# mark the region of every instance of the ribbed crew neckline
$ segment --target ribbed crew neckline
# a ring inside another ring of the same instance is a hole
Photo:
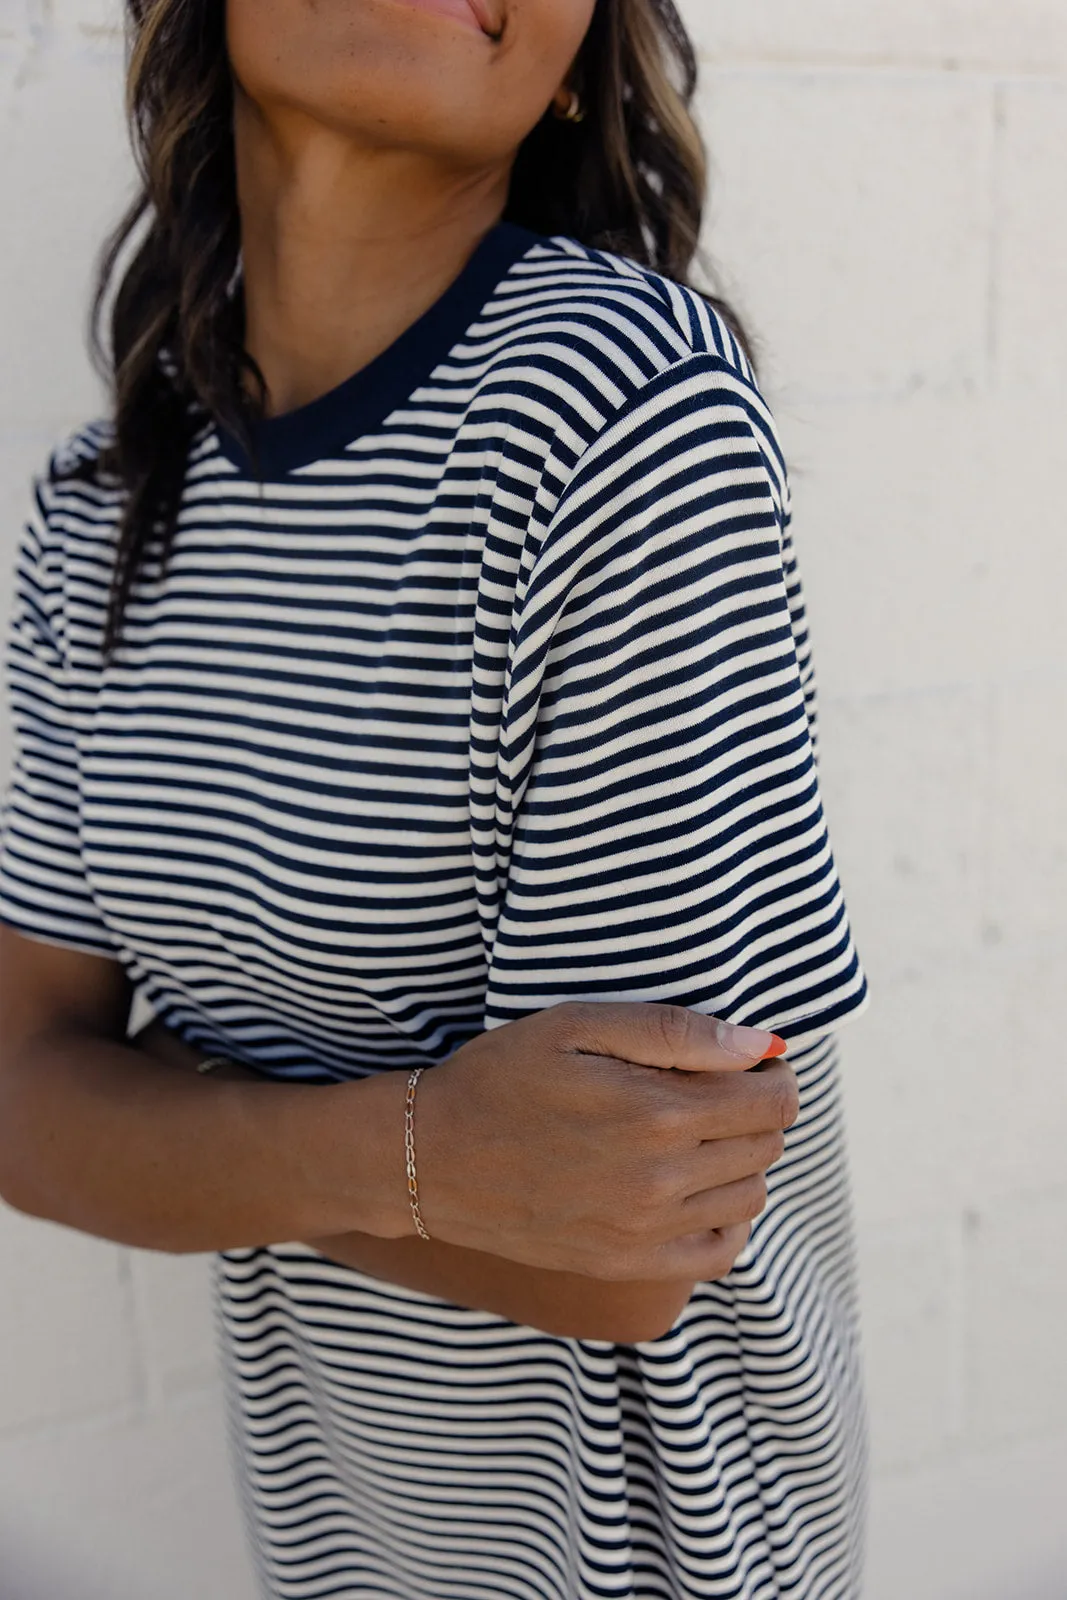
[[[252,430],[259,472],[237,439],[220,426],[215,429],[222,453],[247,476],[274,480],[313,462],[337,457],[355,440],[372,431],[427,379],[462,337],[513,265],[544,236],[516,224],[501,221],[484,235],[458,276],[435,302],[387,348],[360,370],[320,397],[292,411],[254,423]]]

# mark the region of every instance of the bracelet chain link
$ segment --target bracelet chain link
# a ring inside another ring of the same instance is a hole
[[[415,1163],[414,1134],[414,1110],[415,1092],[419,1078],[425,1067],[417,1067],[412,1071],[408,1080],[405,1109],[405,1144],[406,1166],[410,1205],[416,1229],[420,1237],[428,1241],[431,1237],[425,1227],[420,1212]]]
[[[231,1065],[230,1058],[220,1055],[207,1057],[199,1062],[196,1068],[197,1073],[205,1075],[220,1068]]]

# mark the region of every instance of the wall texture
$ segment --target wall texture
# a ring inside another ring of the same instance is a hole
[[[765,384],[778,411],[794,475],[797,527],[823,695],[823,774],[832,834],[876,1004],[848,1030],[846,1058],[876,1466],[868,1600],[1063,1600],[1067,1593],[1067,1386],[1064,1382],[1067,1082],[1055,1045],[1067,958],[1067,685],[1062,645],[1067,543],[1061,482],[1067,433],[1067,9],[1061,0],[808,0],[688,0],[705,67],[704,120],[716,167],[708,238],[723,279],[763,338]],[[252,1588],[227,1467],[204,1262],[131,1252],[7,1214],[0,1216],[0,1600],[251,1600]],[[128,186],[112,0],[0,0],[0,498],[7,576],[27,483],[55,437],[100,407],[81,339],[91,253]]]

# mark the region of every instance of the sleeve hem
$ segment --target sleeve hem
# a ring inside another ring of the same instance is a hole
[[[801,1012],[792,1020],[773,1021],[773,1011],[769,1022],[754,1025],[765,1026],[786,1040],[791,1048],[804,1047],[829,1034],[836,1034],[842,1026],[864,1014],[870,1008],[871,998],[866,976],[861,974],[859,987],[823,1008]]]
[[[80,940],[72,936],[59,934],[13,917],[6,910],[0,913],[0,924],[11,928],[20,934],[39,942],[121,963],[121,955],[118,947],[104,935],[97,943],[89,939]]]

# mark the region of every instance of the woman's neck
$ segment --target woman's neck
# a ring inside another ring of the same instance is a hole
[[[268,415],[279,415],[316,399],[373,360],[438,299],[460,272],[481,238],[502,216],[510,171],[506,165],[480,171],[450,172],[418,151],[353,146],[327,130],[292,118],[286,124],[270,123],[239,95],[235,122],[246,319],[246,345],[268,384]]]

